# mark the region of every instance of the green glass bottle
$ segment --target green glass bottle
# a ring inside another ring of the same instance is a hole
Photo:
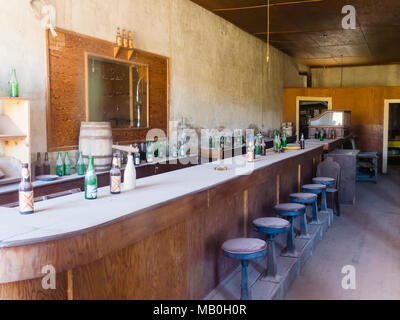
[[[56,175],[62,177],[64,174],[64,165],[62,159],[62,154],[60,151],[58,154],[58,159],[56,165]]]
[[[260,135],[258,135],[256,136],[255,149],[255,153],[256,155],[260,155]]]
[[[97,186],[98,188],[97,180],[97,176],[95,171],[94,162],[94,158],[93,156],[89,156],[89,162],[87,171],[85,177],[85,199],[90,200],[98,199],[97,198]]]
[[[321,128],[320,135],[320,141],[324,141],[324,137],[325,139],[324,134],[324,130],[325,129]]]
[[[283,148],[287,147],[287,140],[285,132],[283,132],[282,135],[282,146]]]
[[[85,175],[85,167],[83,159],[83,155],[81,151],[79,154],[79,158],[77,164],[77,174],[81,176]]]
[[[64,169],[64,175],[67,176],[71,175],[71,164],[69,159],[69,155],[68,152],[65,152]]]
[[[224,136],[221,136],[220,141],[220,147],[223,148],[224,148],[225,140]]]
[[[13,68],[12,70],[10,82],[10,97],[19,97],[19,86],[17,80],[16,74],[16,70]]]

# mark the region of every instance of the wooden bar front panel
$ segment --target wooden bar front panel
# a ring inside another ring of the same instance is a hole
[[[299,164],[301,169],[301,183],[309,183],[323,152],[323,147],[304,153],[255,171],[251,175],[241,176],[220,185],[177,199],[157,208],[149,209],[116,222],[82,233],[58,240],[22,247],[6,248],[0,249],[0,259],[6,259],[12,252],[28,261],[30,255],[34,255],[36,264],[45,261],[53,264],[62,276],[60,291],[52,293],[43,293],[36,280],[32,280],[0,284],[0,299],[5,297],[36,299],[48,296],[55,299],[66,299],[65,275],[69,269],[72,276],[73,299],[201,299],[237,267],[239,262],[224,256],[220,248],[223,242],[229,238],[249,236],[261,237],[253,231],[252,221],[257,218],[267,216],[274,216],[273,207],[277,201],[277,194],[280,193],[280,201],[288,201],[288,194],[298,190]],[[279,174],[280,180],[279,187],[276,180]]]

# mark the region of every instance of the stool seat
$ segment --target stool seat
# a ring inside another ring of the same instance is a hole
[[[321,190],[326,189],[326,186],[322,184],[306,184],[308,185],[304,185],[303,184],[302,189],[313,190]]]
[[[292,193],[294,194],[290,194],[290,198],[293,198],[305,200],[311,200],[316,199],[319,197],[316,194],[312,193]]]
[[[332,178],[328,177],[316,177],[312,179],[313,182],[317,184],[321,184],[329,186],[334,186],[336,182],[336,180]]]
[[[243,255],[245,255],[259,252],[265,250],[267,246],[266,242],[260,239],[250,238],[235,238],[237,239],[232,239],[227,241],[223,243],[222,248],[222,250],[228,253]]]
[[[304,212],[306,207],[304,205],[295,203],[285,203],[274,206],[274,209],[279,215],[284,216],[297,216],[303,213]]]
[[[265,217],[267,218],[260,218],[253,221],[254,226],[258,227],[269,228],[277,229],[286,228],[290,226],[290,224],[287,220],[279,218],[269,217]]]

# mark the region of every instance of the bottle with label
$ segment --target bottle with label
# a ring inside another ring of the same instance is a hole
[[[117,46],[122,47],[122,43],[123,45],[122,40],[121,31],[119,27],[118,26],[117,31],[116,42]]]
[[[325,136],[324,131],[323,127],[322,129],[321,127],[320,136],[319,134],[320,141],[324,141]]]
[[[226,137],[222,136],[220,138],[220,147],[223,148],[224,148],[225,144],[225,138]]]
[[[58,154],[58,159],[56,165],[56,175],[61,177],[62,176],[64,175],[64,165],[62,159],[62,154],[60,151]]]
[[[138,145],[135,145],[134,150],[134,155],[133,153],[134,160],[134,164],[135,166],[139,166],[141,163],[140,155],[140,151]]]
[[[305,149],[305,142],[304,135],[302,132],[300,141],[299,144],[300,142],[300,147],[301,149]]]
[[[19,97],[19,86],[17,81],[16,72],[16,71],[13,67],[11,74],[11,78],[9,84],[10,82],[10,97]]]
[[[83,156],[82,152],[79,152],[79,156],[77,164],[77,174],[81,176],[85,175],[85,167],[83,159]]]
[[[34,198],[33,187],[31,182],[30,177],[29,167],[27,163],[23,163],[25,164],[22,164],[21,176],[22,176],[20,185],[19,186],[19,212],[24,215],[29,214],[33,214],[34,212]]]
[[[41,159],[41,154],[39,151],[37,154],[37,158],[35,166],[35,177],[41,176],[43,173],[43,167]]]
[[[146,159],[147,163],[153,163],[154,159],[153,147],[152,142],[149,141],[147,146],[146,155]]]
[[[112,168],[110,172],[110,193],[113,194],[120,194],[121,192],[121,173],[120,169],[118,165],[118,154],[114,154],[112,165]]]
[[[128,157],[128,161],[125,169],[124,176],[124,191],[128,191],[133,190],[136,188],[136,170],[134,164],[133,155],[129,153]]]
[[[43,163],[43,167],[42,174],[45,175],[50,175],[51,169],[49,159],[47,151],[45,154],[45,158]]]
[[[132,33],[130,30],[128,33],[128,47],[131,49],[133,49],[133,40]]]
[[[260,153],[262,156],[266,156],[266,147],[264,137],[261,137],[260,148]]]
[[[97,188],[98,190],[97,176],[95,171],[94,162],[94,158],[93,156],[89,156],[89,162],[87,171],[85,177],[85,199],[90,200],[98,199],[97,198]]]
[[[128,48],[129,44],[128,41],[129,43],[128,39],[127,34],[125,29],[123,29],[122,36],[123,40],[122,38],[123,42],[123,47]]]
[[[275,152],[278,153],[281,151],[281,140],[278,132],[275,136]]]
[[[67,176],[71,175],[71,164],[69,158],[69,153],[67,152],[65,152],[64,170],[64,175]]]
[[[248,162],[253,162],[255,159],[255,146],[254,135],[250,134],[248,137],[247,157],[247,159]]]
[[[187,152],[186,148],[186,144],[182,141],[180,147],[180,156],[182,157],[186,157],[186,152]]]
[[[287,147],[287,141],[286,134],[284,131],[282,134],[282,146],[283,148]]]
[[[178,145],[174,144],[172,150],[172,156],[173,158],[177,158],[178,157],[178,153],[177,146]]]

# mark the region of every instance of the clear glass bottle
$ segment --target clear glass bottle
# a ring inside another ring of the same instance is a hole
[[[147,146],[146,155],[146,159],[147,163],[153,163],[154,161],[153,145],[152,142],[149,141]]]
[[[247,161],[249,162],[253,162],[255,159],[255,142],[254,135],[250,134],[248,137],[247,156]]]

